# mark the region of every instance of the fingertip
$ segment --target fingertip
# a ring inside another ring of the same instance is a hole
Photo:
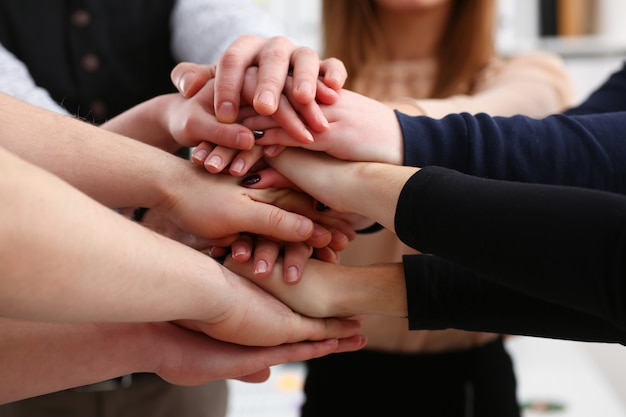
[[[237,111],[237,106],[232,102],[228,101],[224,101],[217,106],[216,111],[216,117],[220,122],[227,123],[234,123],[237,119],[238,112]]]
[[[268,90],[264,90],[257,94],[253,100],[253,107],[259,114],[264,115],[271,115],[275,113],[277,109],[278,105],[278,101],[275,94]]]

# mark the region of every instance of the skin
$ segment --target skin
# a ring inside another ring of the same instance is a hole
[[[219,341],[198,333],[192,332],[170,323],[47,323],[1,318],[0,331],[4,342],[0,346],[0,361],[5,377],[0,384],[0,404],[96,382],[136,372],[148,372],[155,373],[168,382],[179,385],[200,385],[216,379],[232,378],[247,382],[263,382],[270,376],[270,366],[281,363],[304,360],[336,352],[348,351],[362,347],[366,340],[359,336],[338,340],[334,339],[317,342],[305,342],[268,347],[248,347]]]
[[[311,238],[316,239],[316,227],[308,217],[278,209],[267,202],[285,198],[285,204],[292,209],[299,206],[305,211],[312,211],[308,202],[304,204],[280,192],[274,195],[252,194],[242,189],[228,176],[208,175],[188,162],[155,148],[106,131],[68,117],[46,112],[5,95],[0,95],[0,103],[13,111],[0,116],[7,129],[0,133],[0,144],[13,153],[48,170],[109,207],[148,207],[167,216],[180,228],[205,238],[218,239],[232,239],[244,231],[287,241],[306,241]],[[54,136],[55,140],[38,141],[37,146],[31,144],[41,136],[41,132]],[[66,149],[79,149],[84,158],[76,158],[76,153],[67,152]],[[12,127],[22,135],[10,134]],[[212,188],[210,195],[204,192],[208,187]],[[330,235],[326,233],[323,239],[328,242]]]
[[[346,317],[357,315],[377,315],[400,318],[407,316],[406,291],[403,265],[399,263],[379,264],[358,267],[327,263],[312,259],[307,262],[301,281],[296,285],[287,284],[277,272],[263,278],[255,276],[253,262],[241,263],[228,261],[224,264],[234,271],[249,278],[297,311],[313,317],[319,317],[329,314]],[[290,148],[267,161],[281,176],[273,177],[282,181],[286,179],[313,196],[324,200],[337,211],[355,213],[374,220],[393,231],[395,210],[400,193],[405,183],[419,168],[396,166],[390,164],[343,161],[319,152]],[[316,176],[309,176],[308,172],[316,172]]]

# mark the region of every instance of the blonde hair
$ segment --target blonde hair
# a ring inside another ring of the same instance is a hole
[[[454,94],[470,92],[476,75],[495,55],[493,34],[495,22],[495,0],[455,0],[437,60],[440,64],[437,80],[434,87],[432,97],[443,98]],[[387,60],[384,50],[383,37],[377,22],[375,0],[323,0],[322,19],[322,35],[323,57],[335,57],[343,61],[349,74],[345,87],[351,89],[350,79],[358,77],[360,68],[372,62],[379,62]]]

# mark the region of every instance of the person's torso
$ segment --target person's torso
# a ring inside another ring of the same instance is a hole
[[[169,74],[175,63],[170,51],[170,16],[175,0],[0,0],[0,42],[19,59],[26,64],[36,84],[49,91],[52,97],[70,112],[93,122],[100,123],[144,100],[157,95],[175,91],[170,81]]]

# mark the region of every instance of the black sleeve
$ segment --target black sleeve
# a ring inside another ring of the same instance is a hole
[[[422,167],[433,165],[445,167],[467,174],[494,179],[548,184],[578,186],[622,193],[626,193],[626,171],[623,167],[626,160],[626,112],[575,116],[555,115],[540,120],[524,116],[504,117],[491,117],[485,114],[470,115],[466,113],[449,115],[441,119],[433,119],[423,116],[410,116],[396,113],[402,129],[404,141],[404,165]]]
[[[436,330],[452,328],[470,331],[480,331],[593,342],[613,342],[626,344],[626,330],[599,317],[539,299],[528,294],[513,290],[481,276],[468,269],[436,256],[426,255],[405,255],[403,259],[406,281],[409,306],[409,329],[414,330]]]
[[[598,317],[620,328],[624,328],[626,323],[626,301],[624,297],[626,242],[626,197],[618,194],[581,188],[521,183],[478,178],[440,167],[427,167],[417,172],[405,185],[398,202],[395,220],[395,228],[399,238],[408,245],[423,253],[432,254],[446,259],[500,285],[547,302]]]

